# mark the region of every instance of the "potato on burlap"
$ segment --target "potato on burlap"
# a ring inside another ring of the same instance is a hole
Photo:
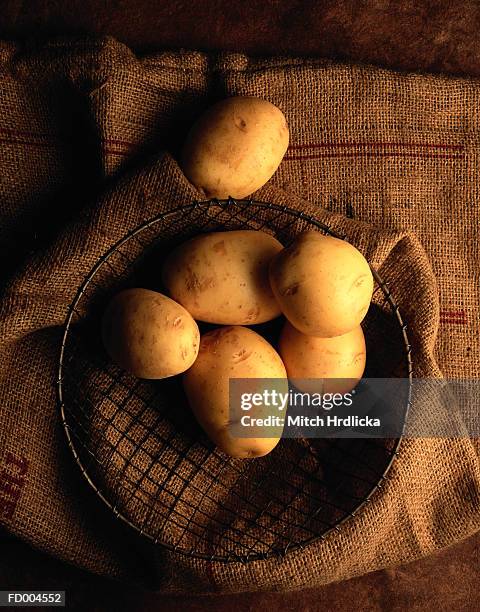
[[[102,327],[103,342],[108,353],[116,363],[139,378],[158,379],[169,377],[183,372],[191,366],[198,354],[200,337],[198,327],[191,315],[179,304],[168,297],[157,292],[140,288],[123,290],[111,300],[103,316]]]
[[[188,179],[208,197],[226,198],[230,196],[237,198],[244,198],[263,186],[276,171],[287,149],[289,140],[289,131],[284,115],[276,106],[265,100],[253,97],[231,97],[219,102],[206,111],[193,126],[183,147],[181,166]]]
[[[368,263],[362,254],[352,245],[345,241],[313,231],[308,231],[298,235],[291,245],[280,252],[272,261],[270,267],[270,281],[272,289],[283,313],[294,327],[308,335],[327,337],[342,335],[352,330],[360,324],[369,309],[373,291],[373,277]]]
[[[233,457],[250,458],[266,455],[277,445],[283,430],[282,426],[264,427],[266,426],[251,427],[248,431],[252,437],[245,438],[232,436],[232,426],[238,425],[237,418],[241,412],[231,412],[229,383],[230,379],[249,379],[242,382],[247,393],[262,393],[267,383],[269,389],[273,386],[277,392],[286,394],[288,390],[287,374],[280,356],[266,340],[254,331],[241,326],[230,326],[217,329],[202,336],[198,358],[194,364],[184,375],[184,386],[189,403],[198,421],[213,442],[222,450]],[[272,408],[264,404],[258,404],[248,412],[250,418],[264,418],[272,413]],[[256,379],[277,379],[268,383]]]
[[[274,237],[264,232],[249,230],[218,232],[198,236],[180,245],[166,258],[162,271],[162,278],[169,295],[187,309],[195,319],[211,323],[232,325],[255,324],[268,321],[280,315],[280,308],[274,296],[269,282],[268,269],[271,259],[284,248]]]
[[[333,393],[348,393],[357,385],[363,374],[366,362],[366,351],[365,340],[362,328],[358,326],[351,331],[339,336],[328,338],[309,336],[300,332],[287,321],[280,335],[278,350],[283,361],[289,378],[295,379],[295,386],[303,391],[310,392]]]

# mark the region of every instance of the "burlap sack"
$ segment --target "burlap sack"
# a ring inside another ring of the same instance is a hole
[[[141,581],[166,591],[241,591],[260,589],[291,589],[317,585],[412,560],[476,532],[480,523],[480,471],[478,453],[472,440],[406,440],[384,486],[361,511],[338,532],[282,559],[226,564],[196,560],[150,546],[117,522],[88,489],[67,451],[55,401],[55,380],[61,322],[80,282],[99,256],[127,231],[159,211],[197,197],[170,155],[159,153],[163,149],[176,153],[189,121],[214,98],[231,94],[257,95],[269,99],[285,112],[293,135],[290,150],[270,185],[259,192],[258,197],[309,211],[343,231],[363,250],[389,283],[411,329],[416,376],[479,377],[478,291],[477,84],[469,81],[392,73],[375,69],[301,60],[252,60],[240,55],[211,57],[195,53],[164,54],[140,60],[115,41],[55,43],[36,49],[21,49],[8,43],[1,46],[0,91],[1,246],[7,266],[0,312],[2,347],[0,366],[0,515],[4,527],[40,548],[98,573]],[[414,232],[431,258],[434,276],[422,247],[410,232]],[[108,188],[100,199],[94,196],[104,182]],[[358,222],[343,217],[353,211]]]

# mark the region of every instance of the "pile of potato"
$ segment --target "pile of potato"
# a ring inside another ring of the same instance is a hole
[[[115,295],[104,313],[102,330],[104,345],[113,360],[139,378],[160,379],[183,373],[184,388],[193,413],[214,443],[230,456],[247,458],[265,455],[278,443],[282,431],[272,431],[272,437],[235,438],[229,431],[229,379],[234,378],[254,379],[263,378],[278,379],[280,388],[288,392],[288,379],[323,379],[323,392],[347,392],[354,387],[363,374],[366,358],[364,337],[360,324],[369,307],[373,290],[373,279],[368,263],[359,251],[347,242],[312,231],[302,233],[286,248],[273,236],[263,231],[241,230],[199,235],[175,248],[164,261],[161,273],[165,294],[141,288],[128,289]],[[245,197],[268,180],[280,163],[288,144],[288,129],[281,111],[268,102],[251,98],[232,98],[215,105],[194,127],[184,148],[183,165],[186,176],[210,197]],[[286,318],[276,349],[261,335],[248,327],[276,319],[282,315]],[[221,326],[201,336],[196,320]],[[262,414],[262,406],[255,413]]]
[[[288,391],[287,376],[292,379],[324,379],[322,391],[344,393],[353,388],[361,377],[365,366],[365,341],[360,324],[368,309],[373,291],[373,278],[367,262],[357,249],[346,242],[314,232],[301,233],[286,249],[271,235],[261,231],[243,230],[201,235],[182,244],[170,253],[163,264],[162,277],[167,295],[141,288],[125,290],[114,297],[105,312],[103,320],[103,339],[108,352],[117,363],[140,378],[159,379],[184,373],[184,388],[194,414],[211,439],[224,451],[235,457],[261,456],[271,451],[278,442],[281,432],[269,438],[234,438],[229,431],[229,378],[257,379],[261,378],[280,379]],[[261,335],[247,327],[275,319],[283,313],[286,319],[278,343],[278,352]],[[201,336],[195,320],[223,325]]]

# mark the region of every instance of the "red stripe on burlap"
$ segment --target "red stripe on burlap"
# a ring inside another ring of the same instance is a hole
[[[33,141],[29,141],[17,139],[9,138],[0,138],[0,144],[5,144],[16,145],[36,147],[51,148],[56,145],[51,142]]]
[[[461,151],[465,148],[460,144],[435,143],[413,142],[387,142],[377,141],[367,142],[369,141],[349,142],[326,142],[290,144],[289,150],[301,150],[323,148],[354,148],[358,147],[373,148],[409,148],[432,149],[455,150]]]
[[[452,310],[446,310],[442,309],[441,311],[440,309],[440,315],[459,317],[464,317],[467,315],[466,314],[465,310],[456,310],[458,311]]]
[[[442,309],[440,312],[440,322],[445,324],[460,325],[467,325],[467,315],[465,310],[452,310]]]
[[[131,151],[128,151],[119,149],[107,148],[105,151],[106,154],[108,154],[120,156],[127,156],[131,154]]]
[[[427,159],[453,159],[461,157],[464,150],[463,146],[458,144],[407,142],[318,142],[314,143],[299,143],[290,145],[288,149],[294,153],[284,157],[284,161],[300,161],[327,158],[356,157],[389,157]],[[44,139],[52,138],[52,134],[36,133],[24,130],[16,130],[0,127],[0,143],[27,146],[51,147],[55,144]],[[110,138],[104,140],[107,154],[119,156],[128,156],[136,145],[128,141]],[[307,151],[313,149],[317,152],[295,154],[296,151]],[[401,151],[397,149],[417,149],[408,151]],[[346,149],[359,149],[353,152]],[[384,150],[389,148],[398,150]]]

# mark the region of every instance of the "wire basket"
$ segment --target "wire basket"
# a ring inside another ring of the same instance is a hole
[[[298,211],[264,202],[231,199],[194,202],[158,216],[128,234],[100,258],[77,292],[66,319],[59,362],[58,393],[61,415],[68,443],[87,481],[114,514],[153,542],[197,558],[245,562],[287,552],[326,536],[359,510],[382,484],[398,450],[400,439],[285,439],[267,456],[251,460],[232,459],[213,446],[194,421],[183,393],[180,376],[158,381],[139,380],[112,363],[100,342],[101,315],[108,300],[120,290],[131,286],[162,290],[159,278],[162,259],[175,245],[202,232],[250,229],[267,231],[286,245],[300,232],[313,229],[343,239],[326,225]],[[372,304],[363,324],[367,345],[367,376],[412,378],[412,361],[406,328],[391,293],[374,270],[376,284]],[[254,327],[268,337],[276,337],[279,321]],[[405,400],[405,418],[411,394]]]

